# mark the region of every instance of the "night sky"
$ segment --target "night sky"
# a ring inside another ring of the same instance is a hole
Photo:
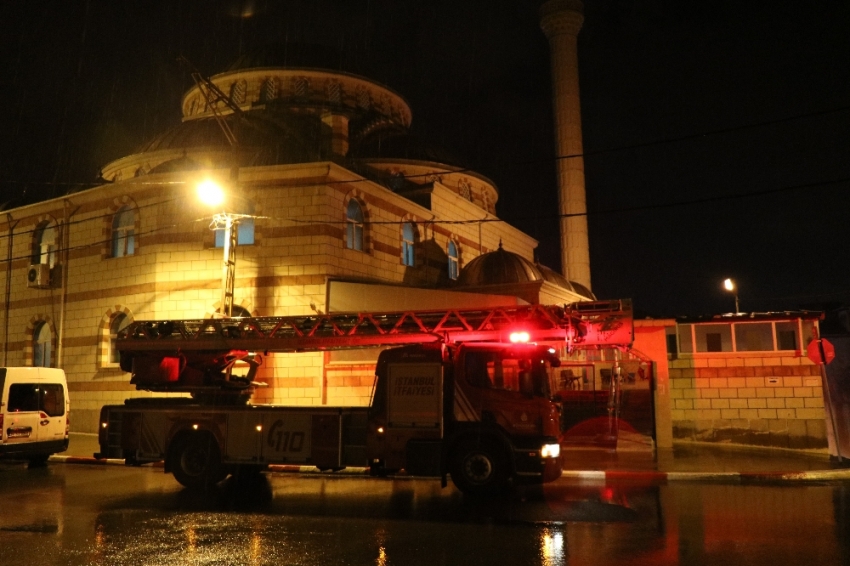
[[[720,287],[724,277],[736,278],[743,312],[850,305],[850,2],[843,0],[789,1],[586,0],[579,52],[593,290],[601,298],[632,297],[639,313],[655,316],[714,314],[734,310],[734,298]],[[560,269],[548,43],[538,25],[537,1],[421,0],[268,1],[190,0],[5,0],[0,7],[0,100],[3,110],[0,144],[0,207],[11,208],[92,186],[104,164],[133,152],[146,141],[179,121],[181,95],[193,83],[176,58],[182,54],[208,76],[223,70],[241,54],[271,43],[320,46],[340,52],[340,68],[353,69],[400,92],[413,108],[413,133],[446,149],[495,182],[500,191],[499,215],[539,240],[539,261]]]

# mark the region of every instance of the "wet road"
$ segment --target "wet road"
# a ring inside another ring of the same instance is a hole
[[[55,465],[31,470],[22,465],[0,463],[0,565],[32,564],[93,565],[273,564],[278,565],[457,565],[726,564],[732,565],[845,564],[850,557],[850,488],[840,485],[759,486],[673,483],[659,486],[558,481],[542,490],[523,491],[498,501],[469,501],[452,487],[441,490],[438,481],[295,475],[272,475],[245,487],[226,480],[215,492],[201,496],[184,490],[159,469],[112,466]]]

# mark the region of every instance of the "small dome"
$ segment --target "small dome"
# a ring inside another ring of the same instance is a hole
[[[578,294],[593,300],[596,300],[596,296],[586,287],[576,282],[570,282],[575,292]]]
[[[552,269],[539,263],[534,264],[540,271],[543,277],[543,279],[553,284],[571,291],[574,290],[573,286],[564,276]]]
[[[533,263],[517,254],[505,251],[501,245],[498,250],[480,255],[462,269],[457,282],[459,286],[475,286],[499,284],[524,283],[539,281],[544,279],[543,275]]]
[[[586,298],[594,300],[596,299],[592,292],[582,285],[578,283],[567,280],[564,276],[552,269],[537,262],[536,266],[540,271],[546,281]]]

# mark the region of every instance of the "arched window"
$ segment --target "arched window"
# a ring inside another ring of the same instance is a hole
[[[457,280],[459,273],[459,259],[458,248],[455,242],[450,240],[448,244],[447,252],[448,260],[448,278],[451,280]]]
[[[135,250],[135,214],[132,208],[125,206],[117,211],[113,217],[112,227],[111,254],[112,257],[121,257],[133,255]]]
[[[120,363],[120,353],[116,346],[118,334],[130,324],[131,320],[125,313],[117,313],[112,319],[110,323],[109,348],[109,355],[108,359],[110,364],[116,364]]]
[[[52,332],[47,322],[41,322],[34,328],[33,337],[33,367],[51,367],[52,357]]]
[[[364,233],[364,216],[362,208],[355,199],[351,199],[347,205],[346,216],[346,248],[356,250],[363,251]]]
[[[402,264],[409,267],[415,267],[415,254],[414,250],[416,231],[412,222],[404,222],[402,229]]]
[[[45,264],[52,268],[55,265],[57,252],[57,241],[58,231],[55,225],[49,222],[44,222],[38,226],[34,234],[32,258],[31,264]]]
[[[230,98],[233,103],[237,105],[244,104],[247,90],[247,84],[245,80],[240,80],[235,82],[231,85],[230,94]]]
[[[273,77],[269,77],[263,81],[260,88],[259,101],[262,103],[270,102],[278,97],[278,85],[277,80]]]

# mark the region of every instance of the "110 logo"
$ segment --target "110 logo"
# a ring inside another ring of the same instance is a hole
[[[300,452],[304,449],[305,436],[305,432],[301,431],[292,431],[284,430],[284,422],[281,420],[276,420],[270,429],[267,439],[267,444],[277,452]]]

